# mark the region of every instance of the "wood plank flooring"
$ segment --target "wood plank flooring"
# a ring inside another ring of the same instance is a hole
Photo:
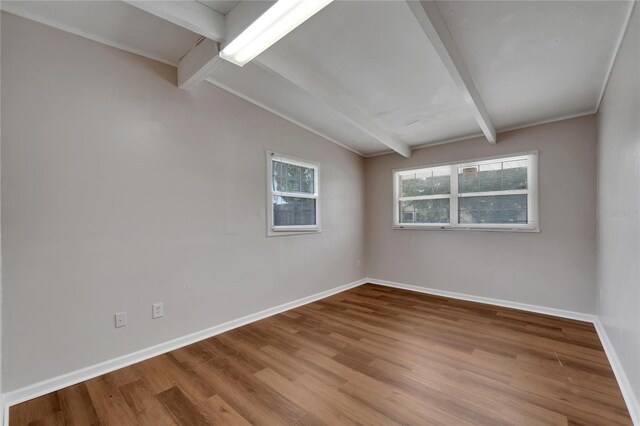
[[[619,388],[592,324],[367,284],[151,359],[10,408],[10,426],[29,425],[291,425],[500,425],[631,425]]]

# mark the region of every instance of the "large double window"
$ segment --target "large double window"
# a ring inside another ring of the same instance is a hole
[[[303,232],[316,232],[320,230],[319,204],[319,165],[269,152],[267,154],[269,184],[268,189],[268,207],[269,235],[282,235]]]
[[[445,229],[488,229],[534,231],[538,231],[537,204],[537,153],[533,152],[516,156],[488,159],[407,170],[394,171],[394,226],[400,228]]]

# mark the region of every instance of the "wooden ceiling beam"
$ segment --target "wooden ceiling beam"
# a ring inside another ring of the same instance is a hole
[[[225,15],[214,10],[197,1],[145,1],[123,0],[127,3],[146,12],[212,40],[219,42],[223,41],[226,35]]]
[[[473,115],[487,140],[494,145],[497,141],[496,131],[484,103],[470,73],[467,68],[435,1],[428,0],[424,1],[407,0],[406,3],[435,50],[446,69],[472,111]]]
[[[406,143],[391,136],[369,117],[364,112],[360,107],[342,94],[340,90],[325,82],[311,70],[299,66],[279,53],[275,49],[271,48],[252,61],[262,68],[285,79],[327,105],[342,116],[348,121],[375,140],[383,144],[406,158],[411,158],[411,147]]]

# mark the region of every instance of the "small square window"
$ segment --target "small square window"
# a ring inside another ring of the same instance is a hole
[[[319,232],[320,228],[319,205],[319,165],[317,164],[284,156],[273,152],[268,152],[267,157],[269,186],[268,201],[268,235],[272,236],[279,235],[287,235],[312,232]]]

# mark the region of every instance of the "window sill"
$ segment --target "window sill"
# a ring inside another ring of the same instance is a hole
[[[276,237],[298,235],[313,234],[317,234],[321,232],[320,228],[308,229],[283,228],[277,229],[269,228],[268,230],[267,237]]]
[[[443,225],[438,226],[422,225],[394,225],[391,229],[398,230],[409,230],[432,231],[471,231],[494,232],[503,232],[526,233],[541,233],[539,227],[489,227],[475,226],[471,227],[457,226],[455,227]]]

